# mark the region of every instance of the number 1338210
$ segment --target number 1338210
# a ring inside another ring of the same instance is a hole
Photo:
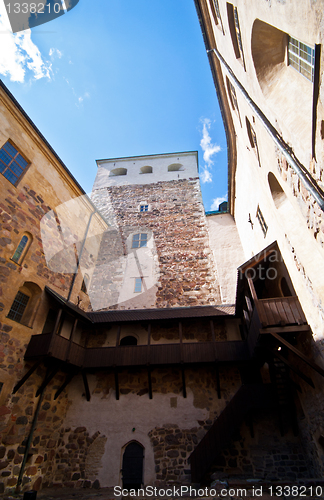
[[[6,4],[8,15],[13,13],[18,14],[47,14],[52,13],[59,14],[63,8],[61,3],[57,2],[53,4],[49,3],[32,3],[34,2],[28,3],[26,2],[22,3],[16,2],[13,4]]]

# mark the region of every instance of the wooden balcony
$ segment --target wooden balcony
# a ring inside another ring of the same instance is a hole
[[[250,359],[245,341],[207,342],[164,344],[89,348],[85,348],[58,335],[48,334],[32,335],[25,356],[26,360],[35,359],[48,356],[71,364],[78,367],[89,368],[101,368],[130,366],[161,365],[177,364],[182,363],[188,364],[237,361]]]
[[[302,325],[307,323],[306,319],[301,307],[297,296],[291,296],[289,297],[284,297],[256,300],[256,306],[261,323],[263,328],[272,326],[297,325]]]

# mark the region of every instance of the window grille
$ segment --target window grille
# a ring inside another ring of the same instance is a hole
[[[313,82],[314,80],[314,64],[315,50],[309,46],[303,43],[296,39],[289,37],[288,50],[288,64],[295,69],[309,80]]]
[[[147,234],[145,233],[141,233],[133,235],[132,244],[132,248],[136,248],[145,247],[147,246]]]
[[[140,212],[147,212],[148,210],[148,205],[144,204],[142,205],[140,205]]]
[[[25,311],[29,298],[30,297],[21,292],[18,292],[14,300],[10,310],[7,317],[15,321],[20,322],[23,315]]]
[[[17,185],[24,172],[28,168],[28,163],[11,143],[7,141],[0,150],[0,171],[5,178],[10,181],[13,185]]]
[[[264,235],[265,238],[267,233],[268,227],[266,223],[262,213],[259,206],[258,205],[256,216],[260,224],[262,231]]]
[[[240,56],[244,62],[243,48],[241,34],[239,22],[237,7],[234,7],[234,20],[236,35],[237,38],[240,55]]]

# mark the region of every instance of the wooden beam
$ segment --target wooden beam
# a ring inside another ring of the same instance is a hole
[[[183,322],[179,321],[179,333],[180,351],[180,362],[183,363],[183,334],[182,323]],[[185,395],[184,397],[186,397]]]
[[[183,393],[183,397],[185,398],[187,397],[186,386],[185,374],[184,367],[183,363],[181,363],[181,369],[182,379]]]
[[[69,359],[73,337],[75,333],[78,321],[78,318],[75,318],[72,329],[71,330],[69,338],[69,345],[67,350],[66,359],[67,363],[69,360]]]
[[[57,367],[53,369],[49,375],[46,375],[40,387],[37,389],[35,397],[37,397],[41,394],[48,384],[54,377],[56,375],[60,368],[60,365],[57,366]]]
[[[284,326],[272,327],[264,328],[260,329],[260,334],[270,334],[274,332],[275,333],[297,333],[310,331],[310,329],[309,325],[296,325],[294,326]]]
[[[60,325],[60,323],[62,316],[63,308],[59,309],[56,319],[53,331],[48,349],[48,355],[51,355],[51,350],[55,335],[56,335]]]
[[[303,373],[297,368],[292,365],[288,360],[277,351],[273,349],[267,348],[270,352],[280,360],[292,371],[301,378],[309,385],[313,388],[315,388],[314,384],[311,378],[310,378]]]
[[[87,401],[90,401],[91,397],[89,387],[85,370],[82,370],[82,376],[85,390],[86,396]]]
[[[121,326],[120,324],[119,324],[118,326],[116,338],[116,347],[118,347],[120,343]]]
[[[324,377],[324,370],[310,359],[307,357],[300,351],[287,341],[275,332],[271,332],[271,335],[275,338],[281,343],[287,347],[296,355],[318,373]]]
[[[150,346],[151,336],[151,323],[149,323],[148,326],[148,336],[147,345]]]
[[[249,287],[252,297],[255,303],[256,301],[257,303],[258,299],[254,286],[253,281],[250,277],[247,277],[247,279]]]
[[[54,396],[54,400],[56,400],[58,397],[63,391],[67,386],[75,375],[75,373],[71,373],[67,375],[65,380],[63,384],[61,386],[56,392]]]
[[[118,371],[116,367],[114,371],[115,383],[116,399],[117,400],[119,400],[119,386]]]
[[[153,398],[152,387],[151,370],[150,366],[148,366],[148,385],[149,395],[149,399],[152,399]]]
[[[43,358],[41,358],[34,364],[13,388],[13,393],[14,395],[27,380],[38,367],[41,363],[43,360]]]
[[[219,367],[219,363],[217,362],[216,361],[215,366],[216,380],[216,384],[218,399],[221,399],[221,389],[220,384]]]

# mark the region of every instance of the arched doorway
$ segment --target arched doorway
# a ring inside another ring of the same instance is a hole
[[[123,488],[132,489],[136,490],[140,488],[143,482],[143,466],[144,450],[143,446],[136,442],[130,442],[126,447],[123,455],[122,470],[122,474]]]
[[[132,336],[125,336],[127,337],[123,337],[120,341],[120,345],[123,346],[130,346],[137,345],[137,341],[136,337]]]

